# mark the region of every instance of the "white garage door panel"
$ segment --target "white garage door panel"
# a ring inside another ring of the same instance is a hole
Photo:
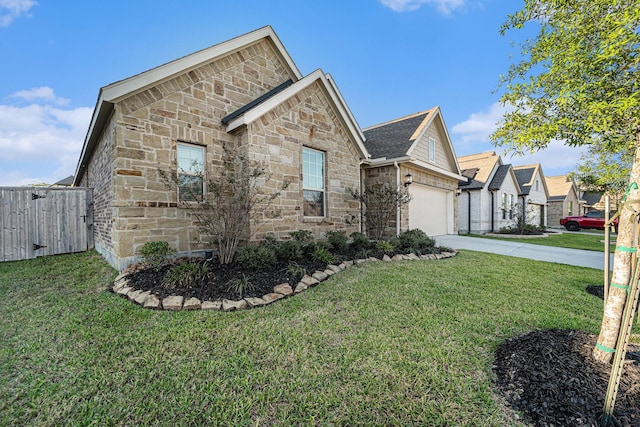
[[[448,192],[426,187],[415,185],[410,188],[412,199],[409,204],[409,225],[410,229],[418,228],[424,231],[427,235],[432,236],[443,235],[448,233],[449,223],[452,219],[448,199]]]

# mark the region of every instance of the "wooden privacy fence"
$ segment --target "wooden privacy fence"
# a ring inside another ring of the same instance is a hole
[[[85,251],[93,247],[92,218],[92,194],[90,189],[82,188],[18,187],[0,187],[0,261],[10,261],[34,258],[41,256]]]

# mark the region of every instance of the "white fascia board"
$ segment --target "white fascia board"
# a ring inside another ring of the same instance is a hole
[[[267,26],[243,35],[199,51],[118,82],[113,83],[103,88],[104,99],[115,103],[122,99],[154,85],[165,81],[175,76],[196,68],[204,64],[243,48],[265,38],[271,41],[290,72],[294,80],[299,80],[302,76],[296,65],[271,27]]]
[[[320,81],[323,87],[337,109],[345,124],[359,148],[363,157],[366,158],[370,157],[364,145],[364,137],[357,124],[352,118],[346,106],[338,95],[322,70],[318,69],[277,94],[231,121],[227,124],[226,131],[231,132],[239,127],[247,125],[253,122],[288,99],[312,85],[317,81]]]
[[[372,159],[366,164],[373,167],[379,167],[393,165],[396,163],[403,163],[411,161],[411,157],[407,156],[403,157],[389,159],[384,157]]]
[[[419,167],[441,175],[460,181],[465,181],[467,178],[458,173],[454,173],[441,168],[423,161],[415,159],[413,159],[408,163],[410,163]]]
[[[101,115],[107,114],[111,114],[111,107],[114,105],[104,101],[103,92],[101,88],[93,112],[87,133],[86,132],[85,138],[74,176],[73,186],[77,185],[80,177],[80,173],[82,165],[86,161],[86,157],[90,154],[87,150],[89,149],[91,144],[94,139],[94,134]]]

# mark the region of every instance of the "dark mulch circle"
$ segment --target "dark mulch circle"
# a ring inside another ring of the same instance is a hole
[[[496,350],[493,369],[497,377],[497,389],[511,407],[524,415],[526,422],[539,426],[599,426],[610,373],[610,365],[598,363],[592,359],[591,354],[596,342],[596,336],[585,332],[553,329],[533,332],[507,340]],[[622,426],[640,426],[640,345],[631,344],[628,350],[614,412],[615,424]]]
[[[602,285],[589,285],[591,286],[587,286],[586,291],[590,294],[595,296],[603,300],[604,300],[604,286]]]

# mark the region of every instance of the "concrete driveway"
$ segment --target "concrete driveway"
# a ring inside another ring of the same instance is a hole
[[[457,249],[462,249],[499,254],[542,261],[559,263],[592,268],[604,270],[604,253],[602,252],[537,245],[510,241],[507,239],[502,240],[463,236],[459,235],[444,235],[435,237],[437,245]],[[613,254],[611,254],[610,263],[610,269],[613,265]]]

